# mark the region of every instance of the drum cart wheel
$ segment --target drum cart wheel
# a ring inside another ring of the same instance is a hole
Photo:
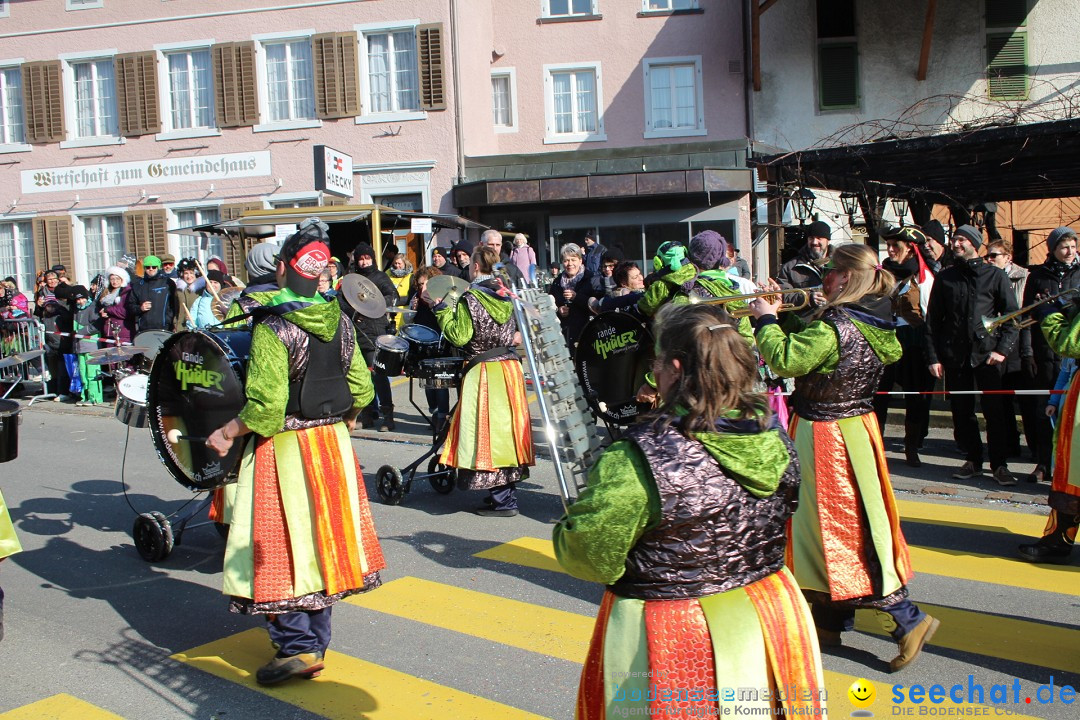
[[[432,457],[427,468],[427,474],[430,485],[437,492],[444,495],[452,492],[455,486],[457,477],[457,469],[438,462],[439,457]]]
[[[136,548],[142,558],[148,562],[157,562],[166,558],[171,552],[174,546],[174,540],[171,526],[168,519],[161,512],[151,511],[137,516],[134,523],[132,534]]]
[[[392,505],[400,504],[408,489],[402,478],[402,474],[398,468],[390,465],[381,466],[376,474],[377,492],[385,503]]]

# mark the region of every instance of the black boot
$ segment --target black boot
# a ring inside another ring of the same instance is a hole
[[[360,424],[363,429],[369,429],[375,426],[375,417],[376,413],[374,404],[370,404],[362,409],[359,415]]]
[[[378,429],[379,432],[393,431],[396,427],[393,416],[393,406],[380,406],[379,410],[381,417]]]
[[[1029,562],[1055,564],[1069,564],[1078,526],[1080,526],[1080,516],[1068,515],[1056,510],[1051,510],[1051,516],[1048,521],[1048,533],[1035,543],[1018,546],[1019,557]]]

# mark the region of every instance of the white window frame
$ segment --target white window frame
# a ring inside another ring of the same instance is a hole
[[[0,0],[0,18],[9,17],[10,15],[10,4],[9,0]]]
[[[208,221],[200,216],[206,210],[216,210],[219,223],[221,216],[221,203],[190,204],[186,203],[181,205],[170,205],[166,206],[169,216],[171,225],[175,228],[184,227],[179,218],[179,212],[194,212],[200,215],[197,224],[204,224]],[[180,239],[169,239],[167,243],[169,252],[179,259],[183,259],[180,247]],[[204,266],[213,253],[198,247],[198,241],[196,237],[197,256]],[[223,249],[226,239],[222,237],[222,243]],[[178,238],[174,233],[168,233]]]
[[[104,0],[65,0],[65,9],[68,11],[76,11],[97,8],[102,8],[104,5]]]
[[[88,264],[87,241],[83,221],[92,218],[103,218],[107,216],[115,216],[120,218],[121,236],[126,232],[123,219],[123,213],[129,208],[119,207],[112,208],[98,208],[90,212],[72,213],[73,241],[72,253],[75,267],[73,275],[80,284],[87,285],[92,278]],[[105,268],[116,262],[117,257],[107,258]]]
[[[705,124],[702,66],[701,56],[686,56],[681,57],[647,58],[642,59],[643,71],[645,127],[643,137],[647,139],[658,138],[704,136],[708,134]],[[654,66],[694,65],[695,79],[696,126],[692,128],[663,128],[657,129],[653,127],[653,113],[652,92],[650,78]]]
[[[256,51],[256,75],[259,103],[259,112],[262,122],[252,128],[253,132],[263,132],[315,128],[322,128],[322,120],[318,118],[275,121],[270,121],[269,104],[268,80],[265,45],[306,40],[310,43],[312,35],[316,34],[314,29],[253,35]],[[315,112],[313,95],[313,113]]]
[[[155,136],[156,140],[170,140],[192,138],[220,136],[222,132],[217,127],[178,129],[172,128],[172,114],[169,70],[167,56],[174,53],[187,52],[209,51],[216,41],[212,39],[160,44],[154,46],[157,56],[157,70],[159,91],[159,110],[162,120],[162,131]],[[211,95],[213,101],[213,87],[211,87]]]
[[[673,8],[673,4],[679,0],[660,0],[668,5],[663,8],[650,7],[650,3],[656,0],[642,0],[642,13],[663,13],[681,10],[696,10],[700,8],[699,0],[688,0],[690,6],[686,8]]]
[[[541,4],[541,17],[546,18],[584,18],[598,16],[598,0],[589,0],[589,11],[585,13],[576,13],[572,11],[574,0],[567,0],[569,12],[564,14],[552,14],[551,9],[551,0],[540,0]]]
[[[118,134],[87,137],[76,137],[77,121],[75,83],[73,64],[106,60],[112,60],[114,64],[114,104],[116,100],[115,75],[115,55],[119,52],[115,48],[97,51],[61,54],[57,57],[62,61],[62,78],[64,93],[64,107],[67,128],[66,139],[59,144],[62,149],[126,144],[126,139]],[[119,122],[119,110],[117,106],[117,122]]]
[[[4,143],[2,137],[0,137],[0,154],[20,152],[28,152],[32,150],[32,145],[25,142],[19,143]],[[13,69],[19,72],[19,66],[25,61],[21,58],[12,58],[0,61],[0,73]],[[26,135],[26,128],[25,105],[23,106],[23,130],[24,142]],[[5,90],[2,79],[0,79],[0,98],[2,98]]]
[[[504,68],[492,69],[490,75],[493,80],[497,77],[506,78],[508,83],[509,98],[509,124],[505,125],[494,124],[494,115],[493,120],[494,131],[497,133],[513,133],[518,131],[517,89],[516,82],[516,69],[512,67],[508,68]],[[492,94],[493,110],[494,108],[494,94]]]
[[[369,91],[369,72],[367,46],[367,35],[381,34],[408,31],[415,35],[416,29],[420,23],[420,19],[411,19],[395,23],[359,24],[352,26],[358,37],[358,53],[360,70],[361,115],[355,117],[355,124],[364,124],[421,120],[427,119],[428,113],[422,109],[374,113],[370,110]],[[419,70],[417,66],[417,81],[418,101],[422,90],[420,85]],[[419,46],[416,53],[419,59]]]
[[[545,126],[544,144],[557,144],[607,141],[604,125],[604,99],[602,87],[602,70],[600,61],[592,62],[549,64],[543,65],[544,79]],[[589,71],[594,72],[595,82],[597,123],[595,132],[569,133],[555,133],[555,116],[553,74],[571,71]]]
[[[31,252],[29,257],[22,259],[26,265],[25,270],[19,263],[20,257],[16,251],[13,258],[16,269],[14,276],[18,281],[19,292],[28,298],[29,303],[33,304],[34,287],[33,282],[35,278],[36,266],[36,258],[34,252],[32,220],[33,222],[34,215],[0,215],[0,225],[14,225],[12,234],[14,242],[13,250],[17,249],[20,239],[17,227],[21,224],[26,224],[28,233],[23,239],[29,239]]]

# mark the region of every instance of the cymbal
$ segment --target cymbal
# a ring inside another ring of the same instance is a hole
[[[378,318],[386,314],[387,310],[386,300],[374,283],[367,278],[355,273],[343,276],[339,289],[339,296],[357,313],[368,318]]]
[[[4,369],[18,365],[22,363],[22,362],[17,355],[13,355],[5,358],[0,358],[0,369]]]
[[[87,364],[92,365],[107,365],[114,364],[128,360],[138,355],[149,352],[149,348],[134,346],[123,346],[115,348],[104,348],[91,351],[87,353]]]
[[[459,277],[448,275],[438,275],[429,279],[427,283],[426,290],[429,296],[436,302],[443,300],[450,303],[454,303],[463,293],[469,289],[470,285],[467,281]]]

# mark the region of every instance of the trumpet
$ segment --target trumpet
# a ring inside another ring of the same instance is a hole
[[[719,304],[725,305],[725,309],[733,318],[740,319],[751,314],[748,303],[754,299],[787,295],[798,295],[802,297],[796,302],[785,302],[780,305],[777,311],[778,313],[801,310],[807,308],[810,304],[810,298],[813,293],[822,291],[822,285],[806,288],[796,288],[776,290],[767,290],[747,294],[704,299],[691,296],[690,303]],[[747,303],[745,307],[727,308],[727,304],[740,302]]]
[[[1080,292],[1080,288],[1072,288],[1044,298],[1021,308],[1013,312],[993,318],[986,316],[981,317],[982,325],[988,334],[992,334],[1004,325],[1012,322],[1018,330],[1037,324],[1038,320],[1034,318],[1024,318],[1023,316],[1038,306],[1061,299],[1075,295]]]

